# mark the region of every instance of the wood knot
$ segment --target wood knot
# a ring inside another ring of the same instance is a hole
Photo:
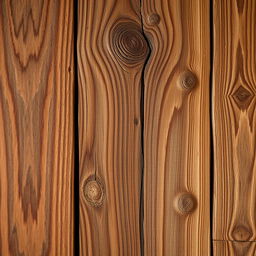
[[[233,230],[232,235],[233,239],[237,241],[246,241],[250,240],[252,234],[251,234],[250,230],[249,230],[245,227],[241,225],[242,226],[238,226]]]
[[[83,190],[84,196],[87,202],[91,204],[92,206],[97,207],[101,206],[103,202],[104,195],[104,191],[103,186],[99,179],[95,179],[97,178],[94,176],[90,176],[84,183]]]
[[[197,202],[195,197],[190,193],[182,193],[177,196],[175,200],[175,207],[178,212],[182,214],[187,214],[192,213],[195,209],[197,205]]]
[[[148,46],[139,26],[132,22],[124,22],[117,24],[114,28],[112,32],[112,39],[111,46],[113,51],[120,61],[126,65],[131,66],[136,66],[144,62],[148,54]]]
[[[152,26],[157,25],[159,24],[160,20],[160,16],[157,14],[156,13],[152,13],[152,14],[148,16],[148,24]]]
[[[179,82],[181,87],[186,90],[190,90],[194,88],[196,86],[197,82],[197,78],[195,74],[190,71],[186,71],[184,72],[180,75],[180,77]]]
[[[134,124],[137,125],[139,124],[139,122],[138,118],[134,118]]]
[[[239,108],[244,109],[248,107],[252,100],[253,96],[247,89],[242,86],[241,86],[233,93],[233,97],[236,103]]]

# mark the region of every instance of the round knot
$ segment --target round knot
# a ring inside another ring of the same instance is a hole
[[[182,193],[177,196],[175,202],[175,207],[178,212],[182,214],[188,214],[192,212],[193,212],[196,207],[197,204],[196,199],[192,194],[188,193]]]
[[[246,241],[250,240],[251,234],[251,233],[246,227],[242,226],[238,226],[233,230],[232,235],[234,239],[234,240],[239,241]]]
[[[158,25],[160,21],[160,16],[158,14],[154,13],[148,16],[148,24],[153,26],[154,25]]]
[[[117,24],[114,28],[112,32],[112,41],[111,45],[114,52],[117,57],[126,65],[131,66],[135,66],[144,62],[146,57],[148,53],[148,48],[147,43],[138,25],[134,23],[130,22],[124,22]]]
[[[83,189],[84,195],[84,196],[87,202],[89,202],[92,206],[99,207],[103,202],[104,192],[102,183],[97,179],[96,181],[95,177],[90,177],[85,181]]]
[[[195,87],[197,82],[197,78],[194,73],[193,73],[190,71],[186,71],[182,73],[180,77],[180,84],[183,89],[190,90]]]

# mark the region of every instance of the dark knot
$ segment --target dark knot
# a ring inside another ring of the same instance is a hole
[[[116,25],[112,31],[111,38],[112,38],[111,47],[113,51],[120,61],[126,65],[131,66],[136,66],[144,62],[148,53],[148,46],[139,26],[132,22],[123,22]]]

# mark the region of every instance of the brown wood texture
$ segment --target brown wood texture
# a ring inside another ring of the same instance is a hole
[[[227,241],[214,241],[213,244],[213,255],[216,256],[233,256],[231,255],[238,256],[255,256],[256,254],[256,243],[254,242],[245,242]]]
[[[255,30],[256,24],[256,2],[251,0],[240,1],[236,0],[228,1],[222,1],[214,0],[214,46],[213,97],[214,154],[214,217],[213,238],[217,240],[236,241],[255,241],[256,237],[256,203],[256,113],[255,109],[256,103],[256,74],[255,70],[256,58],[255,46],[256,44],[256,34]],[[245,244],[234,243],[238,246],[233,247],[234,254],[228,255],[238,255],[239,251],[243,250]]]
[[[204,255],[210,255],[210,222],[209,181],[210,177],[209,158],[210,151],[209,140],[209,92],[210,48],[210,18],[209,1],[199,0],[175,0],[171,1],[163,0],[159,1],[146,0],[142,1],[142,10],[144,30],[152,48],[150,58],[145,70],[145,108],[144,131],[144,152],[145,156],[144,181],[144,233],[145,255]]]
[[[141,248],[140,243],[140,206],[142,158],[141,151],[141,115],[140,111],[141,97],[141,79],[143,66],[148,52],[148,47],[141,30],[140,9],[140,2],[136,0],[103,1],[99,0],[80,0],[78,16],[78,39],[77,43],[78,59],[79,93],[79,139],[80,187],[80,255],[100,255],[140,255]]]
[[[0,6],[0,139],[0,255],[7,256],[20,256],[73,255],[73,147],[73,1],[66,0],[60,1],[51,0],[45,1],[24,1],[2,0]]]

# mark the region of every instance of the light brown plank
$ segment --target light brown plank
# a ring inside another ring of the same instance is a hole
[[[141,119],[140,106],[142,69],[148,52],[147,45],[141,32],[140,11],[140,2],[136,0],[105,1],[99,0],[79,0],[78,40],[77,44],[78,52],[79,86],[79,144],[80,150],[79,154],[80,166],[80,255],[100,255],[140,255],[140,209],[141,175]]]
[[[214,0],[214,35],[215,41],[213,94],[214,150],[215,175],[214,192],[214,239],[219,240],[255,241],[256,235],[256,207],[256,118],[256,113],[255,109],[256,103],[256,74],[255,70],[256,58],[256,53],[255,49],[256,41],[256,34],[255,30],[256,24],[256,2],[252,0],[238,1],[234,0],[230,1],[220,1]]]
[[[213,244],[214,251],[214,255],[219,256],[255,256],[256,252],[256,243],[254,242],[244,242],[226,241],[214,241]]]
[[[60,1],[51,0],[45,1],[20,1],[2,0],[0,6],[0,139],[0,255],[8,256],[63,255],[73,255],[73,194],[72,190],[73,168],[73,28],[73,1],[66,0]]]
[[[209,47],[210,43],[209,6],[209,1],[200,0],[172,1],[163,0],[159,1],[143,0],[142,10],[144,29],[152,47],[151,56],[145,72],[145,108],[144,141],[145,162],[144,177],[144,231],[145,255],[204,255],[209,255],[210,243],[209,178],[210,174],[209,161],[209,76],[210,56]]]

